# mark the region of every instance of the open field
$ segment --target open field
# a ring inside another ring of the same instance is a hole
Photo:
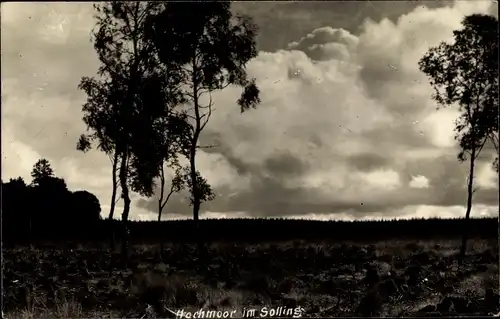
[[[383,241],[368,243],[310,243],[299,241],[280,242],[265,244],[207,244],[199,249],[194,245],[165,245],[161,263],[158,259],[158,247],[153,245],[133,245],[128,270],[119,270],[120,256],[118,252],[109,253],[105,245],[80,245],[72,248],[52,245],[4,249],[4,311],[7,318],[82,317],[173,317],[166,308],[173,310],[224,310],[241,312],[243,308],[260,309],[267,306],[267,310],[281,306],[282,311],[299,307],[305,317],[328,316],[368,316],[485,315],[499,312],[498,246],[496,240],[472,239],[470,243],[466,259],[461,266],[457,262],[460,240],[395,241]]]

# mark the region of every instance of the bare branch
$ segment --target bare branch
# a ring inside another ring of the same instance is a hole
[[[490,132],[489,138],[492,143],[494,147],[497,152],[499,151],[499,138],[498,133],[492,132],[491,134]]]
[[[203,130],[209,121],[210,118],[212,114],[212,107],[213,103],[212,99],[212,95],[210,92],[209,95],[210,100],[207,106],[209,110],[208,109],[208,113],[204,114],[206,115],[206,118],[202,124],[200,130]]]
[[[480,154],[487,140],[487,137],[485,137],[482,142],[480,146],[477,149],[476,154],[473,160],[476,160]]]
[[[197,146],[198,149],[208,149],[220,146],[218,145],[207,145],[205,146]]]

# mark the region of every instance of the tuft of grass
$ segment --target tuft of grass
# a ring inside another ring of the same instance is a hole
[[[7,313],[2,318],[11,319],[31,319],[68,318],[74,318],[78,319],[82,318],[87,318],[90,316],[84,313],[83,308],[80,303],[73,300],[69,301],[63,300],[65,301],[59,301],[55,303],[55,307],[53,309],[49,309],[43,305],[41,307],[37,305],[33,305],[24,309],[17,310],[13,312]]]
[[[151,305],[156,313],[162,316],[166,315],[166,308],[177,308],[183,306],[195,304],[199,304],[199,294],[195,286],[190,283],[187,279],[180,276],[173,275],[167,275],[147,269],[133,273],[131,280],[131,291],[137,298],[142,305]]]

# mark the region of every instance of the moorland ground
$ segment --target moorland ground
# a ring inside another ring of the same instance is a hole
[[[201,309],[240,311],[244,308],[281,307],[287,309],[302,307],[304,317],[331,316],[379,316],[486,315],[499,312],[498,240],[473,239],[469,242],[468,253],[462,264],[458,264],[459,239],[439,240],[391,240],[367,242],[319,242],[291,241],[260,244],[238,244],[219,242],[200,246],[189,244],[165,244],[160,260],[158,244],[133,244],[130,251],[129,268],[121,271],[119,250],[110,252],[106,244],[48,244],[29,247],[17,246],[3,249],[3,305],[6,318],[36,318],[61,317],[82,318],[125,317],[130,318],[173,317],[166,309],[193,311]]]

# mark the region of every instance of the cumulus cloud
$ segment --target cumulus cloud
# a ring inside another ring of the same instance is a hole
[[[411,188],[425,188],[429,187],[429,183],[428,179],[424,176],[420,175],[416,176],[414,176],[410,182],[409,185]]]
[[[314,30],[297,42],[293,42],[288,45],[288,49],[305,51],[312,60],[332,60],[349,61],[351,58],[351,53],[355,52],[358,42],[358,38],[347,31],[343,29],[334,29],[330,27],[323,27]]]
[[[491,2],[456,2],[448,7],[430,9],[420,7],[394,20],[366,21],[357,33],[326,26],[306,32],[284,50],[261,52],[248,66],[249,75],[256,77],[261,91],[261,106],[241,115],[236,103],[240,91],[234,87],[214,94],[216,110],[202,137],[202,143],[218,145],[200,152],[196,165],[218,193],[215,201],[202,205],[203,217],[279,216],[316,218],[361,219],[387,217],[445,217],[462,215],[466,192],[465,185],[468,165],[456,161],[457,148],[453,138],[453,121],[458,113],[452,109],[436,111],[428,81],[418,69],[417,62],[429,47],[451,38],[465,15],[490,10]],[[111,185],[109,160],[97,152],[79,154],[74,145],[77,135],[84,131],[80,110],[84,97],[76,88],[81,75],[94,75],[97,65],[88,36],[93,24],[88,4],[55,5],[37,4],[39,12],[57,11],[63,17],[51,31],[55,38],[39,36],[15,46],[10,43],[22,36],[30,38],[29,32],[16,34],[19,19],[31,23],[26,10],[18,10],[19,16],[6,22],[3,17],[6,6],[2,11],[2,33],[11,33],[10,38],[2,37],[2,46],[7,49],[2,58],[4,124],[2,137],[3,175],[27,175],[37,157],[44,156],[53,161],[56,173],[66,178],[70,187],[85,188],[99,196],[104,210],[109,201]],[[489,153],[480,159],[478,177],[481,186],[476,195],[473,216],[494,215],[498,203],[498,182],[491,170]],[[191,211],[184,192],[173,197],[166,209],[166,215],[175,218],[188,217]],[[132,218],[153,219],[157,200],[135,197]],[[11,139],[14,146],[5,148]]]

